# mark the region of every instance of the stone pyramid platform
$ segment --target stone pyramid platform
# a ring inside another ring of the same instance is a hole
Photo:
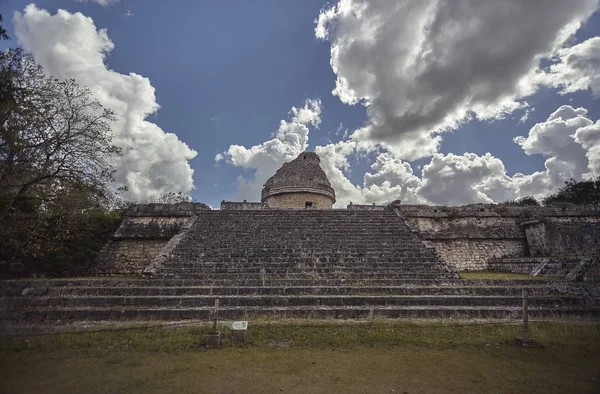
[[[170,242],[170,252],[166,258],[149,265],[145,278],[98,278],[0,281],[0,321],[5,325],[49,322],[128,320],[207,320],[212,318],[215,298],[220,300],[219,318],[223,319],[280,318],[284,317],[321,318],[519,318],[521,311],[521,290],[528,289],[530,294],[529,306],[532,317],[600,316],[600,305],[591,288],[552,280],[463,280],[431,251],[393,210],[303,210],[266,209],[243,211],[200,211],[190,217],[186,230]]]
[[[458,277],[443,263],[435,257],[394,212],[382,210],[375,211],[327,210],[282,210],[226,211],[206,211],[198,213],[191,227],[173,251],[169,259],[154,271],[157,275],[176,278],[238,280],[255,279],[445,279]]]

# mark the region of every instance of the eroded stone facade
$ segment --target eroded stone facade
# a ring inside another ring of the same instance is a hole
[[[400,226],[376,230],[389,235],[409,225],[420,247],[424,245],[428,251],[457,270],[487,270],[491,261],[504,258],[600,256],[600,206],[580,206],[568,205],[545,207],[532,207],[486,204],[476,204],[458,207],[413,205],[403,205],[399,200],[385,206],[349,204],[346,211],[347,218],[360,213],[351,211],[374,211],[390,211],[402,219]],[[184,248],[179,243],[200,216],[219,217],[205,212],[209,207],[200,203],[181,203],[172,205],[158,204],[143,204],[134,206],[129,209],[120,227],[103,250],[95,274],[114,275],[152,273],[174,254],[181,252]],[[257,211],[253,212],[227,212],[223,217],[228,217],[227,232],[234,232],[248,220],[255,224],[277,216],[284,223],[293,213],[280,212],[286,209],[311,209],[331,210],[321,213],[319,227],[339,213],[331,209],[335,199],[335,193],[319,163],[321,159],[313,152],[304,152],[295,159],[283,165],[264,185],[260,202],[221,202],[221,211]],[[207,234],[218,238],[220,234],[211,232],[218,223],[203,221],[203,237],[193,242],[207,243]],[[264,226],[275,226],[270,223],[257,225],[250,233],[244,229],[244,235],[259,239]],[[221,246],[226,255],[235,246],[215,240]],[[292,251],[299,256],[311,255],[314,251],[310,249]],[[306,223],[299,222],[302,231],[311,232]],[[240,259],[245,252],[241,251],[231,259]],[[327,234],[334,242],[336,233]],[[265,240],[265,251],[270,240]],[[269,262],[270,256],[263,256]]]
[[[157,256],[160,251],[167,243],[169,239],[113,239],[108,242],[101,251],[98,261],[98,265],[93,274],[104,276],[141,275],[150,262]]]
[[[298,208],[321,209],[332,209],[332,199],[320,194],[305,192],[297,192],[295,193],[287,193],[279,194],[266,198],[265,203],[271,208]]]
[[[177,234],[184,230],[189,218],[194,216],[198,211],[209,210],[209,207],[201,203],[180,203],[178,204],[140,204],[132,206],[126,213],[122,223],[110,240],[101,250],[97,259],[97,263],[91,273],[92,275],[109,276],[132,275],[141,275],[145,270]]]
[[[476,204],[459,207],[412,205],[397,204],[393,207],[425,239],[434,245],[439,255],[449,264],[459,270],[487,270],[490,259],[505,257],[538,256],[591,256],[600,254],[600,206],[582,206],[568,205],[545,207],[529,207],[488,204]]]
[[[266,181],[261,193],[261,202],[272,208],[310,209],[331,209],[335,201],[335,192],[320,164],[320,157],[315,152],[303,152],[295,159],[290,162],[284,163],[282,167],[278,169],[274,175]]]

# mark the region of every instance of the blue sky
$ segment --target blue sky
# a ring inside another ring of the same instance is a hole
[[[368,91],[358,94],[359,103],[351,106],[332,93],[339,75],[351,81],[363,63],[372,74],[382,66],[375,60],[354,57],[355,65],[350,64],[351,52],[334,73],[330,50],[343,38],[345,24],[351,28],[354,21],[343,14],[341,8],[325,22],[330,24],[328,39],[318,39],[315,35],[315,21],[325,7],[336,7],[323,1],[279,1],[275,0],[216,2],[181,1],[175,2],[141,1],[114,1],[107,5],[69,0],[36,1],[37,11],[46,10],[48,21],[61,9],[91,18],[96,29],[105,29],[114,46],[103,60],[106,68],[120,74],[134,73],[149,79],[160,108],[145,119],[167,133],[173,133],[198,155],[174,166],[172,178],[177,180],[186,162],[193,170],[193,198],[217,207],[221,201],[241,198],[258,199],[257,191],[268,174],[298,153],[297,147],[274,153],[262,148],[285,119],[295,125],[288,113],[292,107],[302,108],[307,100],[320,100],[318,129],[309,123],[308,150],[331,145],[331,152],[337,149],[344,130],[348,130],[346,138],[376,119],[367,113],[368,100],[380,92]],[[408,201],[428,203],[457,203],[488,202],[527,194],[544,195],[559,187],[555,181],[528,180],[526,187],[510,178],[518,172],[528,175],[545,170],[544,163],[555,151],[529,154],[512,138],[527,135],[536,123],[545,125],[551,114],[563,105],[587,109],[585,116],[593,125],[600,116],[592,82],[586,89],[566,92],[567,77],[554,75],[531,95],[516,97],[516,102],[527,102],[530,110],[526,120],[521,120],[526,109],[517,109],[494,119],[463,121],[444,133],[437,148],[423,148],[422,154],[406,153],[396,146],[406,146],[409,138],[387,126],[381,128],[383,144],[369,131],[369,148],[356,148],[342,157],[349,165],[334,165],[339,152],[326,157],[323,164],[335,187],[350,182],[354,186],[341,201],[383,202],[401,195]],[[31,30],[44,28],[24,11],[30,1],[4,0],[0,6],[11,41],[0,44],[5,48],[27,42],[26,46],[52,74],[63,72],[56,54],[43,49],[56,44],[47,33],[34,39]],[[569,40],[559,46],[567,49],[600,35],[600,16],[582,2],[580,11],[564,17],[548,16],[557,29],[553,32],[540,29],[540,34],[548,35],[575,21],[584,23]],[[505,174],[498,174],[498,169],[482,171],[476,176],[455,173],[448,178],[438,179],[433,175],[456,170],[456,161],[447,154],[462,155],[467,151],[481,157],[489,152],[504,164]],[[150,180],[131,198],[142,198],[152,193],[189,187],[189,181],[171,181],[167,170],[161,181]],[[180,142],[173,142],[173,152],[163,151],[159,159],[147,166],[140,166],[136,171],[154,171],[171,157],[180,155]],[[584,179],[592,171],[591,148],[587,148],[587,170],[560,172]],[[243,160],[228,151],[231,145],[258,148],[253,153],[243,152]],[[383,37],[368,53],[387,53],[395,45],[385,46]],[[556,40],[549,39],[532,44],[530,57],[535,57],[543,46]],[[364,173],[371,172],[378,192],[370,195]],[[378,160],[390,160],[389,171],[370,168]],[[403,111],[402,103],[387,104],[382,100],[381,108],[394,107],[394,117]],[[508,191],[488,192],[495,178]],[[448,182],[437,195],[431,191],[433,183]],[[561,62],[560,57],[547,58],[540,63],[547,66]],[[543,152],[534,139],[529,139],[530,152]],[[273,160],[264,160],[248,158],[252,154],[272,155]],[[411,165],[412,175],[395,169],[404,163]],[[16,29],[15,12],[21,12],[21,34]],[[394,12],[372,6],[369,11],[390,15]],[[442,156],[437,171],[431,158],[434,153]],[[473,188],[473,193],[451,190],[454,183],[461,188]],[[398,81],[397,89],[401,98],[407,83]],[[474,12],[472,19],[485,18],[487,14]],[[469,110],[475,99],[470,98],[463,108]],[[401,136],[389,144],[387,136]],[[425,175],[420,169],[428,164],[430,169]],[[403,23],[390,17],[387,24]],[[216,162],[215,155],[222,153],[224,159]],[[454,182],[452,176],[469,178]],[[400,53],[389,59],[398,62]],[[432,129],[444,123],[438,119]],[[540,8],[539,18],[544,18],[544,10]],[[391,86],[396,81],[386,79]],[[419,106],[419,100],[409,107]],[[123,179],[129,179],[124,169]],[[239,175],[246,179],[240,184]]]

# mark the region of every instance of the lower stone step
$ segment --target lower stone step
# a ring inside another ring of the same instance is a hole
[[[12,288],[16,288],[22,291],[26,289],[33,294],[42,294],[50,287],[75,287],[79,286],[104,287],[188,287],[192,286],[221,287],[237,287],[241,286],[268,287],[287,287],[312,286],[316,287],[329,286],[358,287],[369,286],[377,287],[398,286],[499,286],[507,287],[520,286],[573,286],[558,280],[523,279],[512,280],[494,279],[473,279],[469,280],[449,278],[433,279],[345,279],[341,278],[327,279],[275,279],[269,278],[264,281],[258,278],[248,279],[222,279],[218,280],[198,278],[184,279],[158,277],[149,279],[114,278],[37,279],[29,280],[25,279],[17,280],[0,280],[0,293]]]
[[[563,294],[565,290],[555,289],[551,286],[424,286],[420,285],[392,286],[232,286],[217,287],[209,286],[142,286],[108,286],[104,287],[92,286],[61,286],[39,287],[20,287],[16,286],[0,288],[0,296],[6,297],[21,296],[31,297],[36,296],[56,297],[63,296],[180,296],[207,295],[436,295],[440,296],[447,295],[490,295],[501,296],[505,295],[520,296],[523,290],[528,290],[530,295],[552,295]]]
[[[383,275],[392,274],[412,274],[410,275],[422,274],[426,277],[432,274],[445,273],[449,272],[442,266],[433,267],[416,267],[398,265],[394,267],[374,268],[366,266],[353,268],[345,267],[298,267],[268,268],[264,269],[258,268],[247,269],[234,267],[206,267],[190,268],[185,270],[175,267],[168,266],[160,268],[160,273],[164,275],[170,275],[182,273],[189,275],[220,274],[258,275],[263,273],[267,275],[283,275],[296,274],[300,275],[313,274],[327,274],[348,275],[363,274],[372,275],[379,274]]]
[[[378,306],[333,307],[323,306],[308,307],[287,306],[285,307],[224,307],[219,310],[219,319],[230,320],[261,318],[312,318],[363,319],[380,317],[385,318],[510,318],[519,319],[522,312],[521,307],[505,306]],[[102,308],[73,308],[63,309],[57,308],[37,309],[17,314],[5,309],[0,311],[0,324],[7,325],[16,322],[37,322],[76,321],[141,320],[163,320],[167,321],[188,320],[198,320],[207,321],[214,318],[213,308],[203,307],[199,308],[164,308],[142,309]],[[531,307],[528,312],[532,318],[541,317],[576,317],[595,318],[600,317],[600,307]]]
[[[245,273],[202,273],[171,271],[160,272],[165,277],[185,279],[224,280],[243,280],[262,279],[267,280],[290,279],[342,279],[346,280],[357,279],[416,279],[427,280],[448,278],[452,278],[453,274],[444,272],[432,273],[418,273],[391,271],[369,272],[333,272],[327,273],[309,272],[294,272],[273,274]]]
[[[448,295],[444,296],[434,295],[387,295],[383,296],[361,295],[224,295],[217,296],[210,295],[198,295],[194,296],[107,296],[61,297],[6,297],[0,298],[0,304],[5,309],[9,309],[17,313],[23,310],[29,310],[40,307],[110,307],[133,308],[162,307],[209,307],[214,305],[215,299],[219,298],[221,306],[268,307],[293,306],[392,306],[415,306],[419,305],[446,306],[518,306],[522,304],[522,298],[518,296],[474,296]],[[558,306],[583,304],[584,300],[576,297],[552,296],[533,296],[528,299],[531,306]]]

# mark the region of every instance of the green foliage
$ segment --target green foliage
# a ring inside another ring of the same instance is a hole
[[[459,273],[461,279],[470,280],[477,280],[481,279],[490,280],[547,280],[548,278],[541,276],[531,276],[527,274],[507,272],[495,271],[463,271]]]
[[[448,210],[447,212],[447,216],[449,220],[454,220],[459,218],[460,216],[460,210],[455,208]]]
[[[90,91],[71,80],[63,81],[47,76],[31,56],[18,49],[10,49],[0,53],[0,277],[31,276],[68,276],[84,274],[94,260],[96,255],[118,226],[121,219],[120,211],[113,211],[119,201],[109,187],[114,178],[114,160],[121,150],[112,144],[111,124],[115,119],[113,112],[105,108],[92,96]]]
[[[83,195],[86,200],[95,199],[94,205],[99,205],[111,197],[110,185],[114,179],[114,159],[121,151],[111,143],[112,135],[109,128],[116,117],[113,112],[105,108],[92,96],[90,91],[71,80],[62,81],[45,75],[40,65],[29,55],[17,48],[0,53],[0,79],[2,87],[0,91],[0,192],[4,210],[0,212],[0,218],[9,214],[40,212],[52,212],[54,208],[72,209],[73,193]]]
[[[181,192],[165,192],[157,195],[153,195],[148,197],[139,203],[153,203],[170,204],[174,204],[184,202],[191,202],[191,198],[188,194]]]
[[[10,38],[7,34],[6,31],[1,23],[3,20],[1,13],[0,15],[0,39],[7,40],[11,39]]]
[[[89,211],[81,214],[65,215],[15,215],[0,228],[0,235],[3,244],[0,250],[0,277],[4,278],[40,276],[49,277],[72,276],[84,276],[94,263],[96,255],[118,227],[122,219],[119,211]]]
[[[538,200],[532,196],[527,196],[519,199],[513,200],[509,200],[502,203],[503,205],[520,206],[540,206],[540,204]]]
[[[250,323],[245,343],[231,343],[229,325],[219,325],[218,330],[222,332],[222,347],[230,347],[263,349],[284,348],[330,348],[351,349],[361,347],[381,347],[416,345],[444,348],[462,346],[484,346],[490,343],[512,344],[514,340],[522,331],[521,326],[509,324],[493,324],[500,322],[446,321],[420,321],[385,319],[359,322],[316,320],[285,320],[279,321],[254,319]],[[114,354],[114,343],[126,344],[117,350],[135,352],[151,351],[165,353],[176,353],[203,350],[202,341],[205,335],[212,331],[212,324],[166,327],[145,328],[146,324],[135,323],[121,328],[138,328],[121,330],[117,327],[106,327],[104,332],[93,332],[70,335],[33,336],[25,338],[0,337],[0,351],[55,351],[63,349],[73,349],[95,355]],[[600,345],[600,325],[595,324],[554,321],[556,322],[530,322],[532,332],[540,343],[547,345],[591,346],[595,349]],[[67,330],[78,330],[68,326]]]
[[[588,204],[600,204],[600,176],[595,179],[583,181],[577,181],[574,179],[565,182],[565,186],[560,189],[557,193],[546,197],[543,201],[545,205],[550,205],[556,203]]]

